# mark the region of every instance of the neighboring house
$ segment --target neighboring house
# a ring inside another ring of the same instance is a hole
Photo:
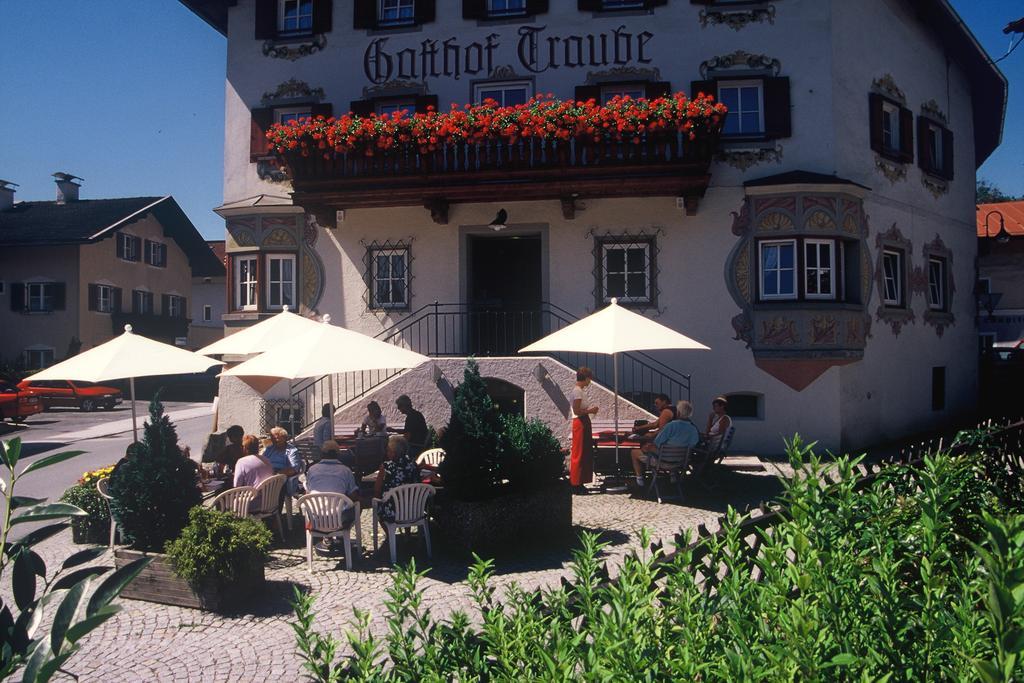
[[[192,279],[192,313],[189,332],[189,346],[194,349],[203,347],[223,337],[224,333],[224,324],[222,320],[226,303],[226,278],[223,266],[225,259],[225,244],[224,240],[214,241],[207,240],[207,244],[223,267],[219,275],[194,275]]]
[[[1024,201],[999,202],[977,205],[978,281],[975,291],[978,307],[978,324],[981,349],[994,343],[1024,339]]]
[[[621,388],[643,404],[657,390],[692,399],[703,416],[715,394],[730,394],[738,448],[778,453],[784,437],[799,432],[834,450],[845,450],[941,425],[974,409],[977,386],[975,307],[974,197],[976,169],[1001,142],[1007,82],[946,0],[583,0],[560,2],[519,0],[181,0],[228,39],[224,188],[228,277],[227,333],[293,305],[306,315],[330,314],[333,322],[437,356],[510,356],[535,337],[605,305],[612,297],[710,346],[708,352],[656,352],[661,364],[637,356],[621,358]],[[584,138],[528,147],[503,142],[414,148],[397,156],[338,153],[321,139],[280,163],[264,134],[273,124],[311,117],[439,111],[492,99],[511,106],[542,92],[575,100],[651,97],[680,91],[711,93],[731,108],[720,140],[691,145],[653,134],[601,147]],[[524,396],[524,411],[566,431],[565,391],[535,359],[518,359],[493,369],[506,394]],[[221,385],[221,417],[260,430],[261,401],[292,401],[311,422],[320,407],[287,384],[245,383]],[[449,416],[443,368],[415,387],[396,379],[380,398],[414,388],[429,422],[440,426]],[[612,365],[608,358],[557,356],[567,363],[595,363],[599,383],[612,385]]]
[[[140,197],[109,199],[79,199],[79,178],[57,173],[57,201],[14,201],[14,183],[0,183],[0,292],[4,297],[0,312],[0,359],[31,369],[44,367],[108,340],[131,324],[135,332],[169,343],[186,344],[190,313],[191,283],[193,276],[223,277],[223,267],[172,197]]]

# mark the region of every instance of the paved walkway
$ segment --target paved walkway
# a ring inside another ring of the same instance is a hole
[[[66,666],[84,681],[305,681],[301,660],[295,654],[292,611],[288,603],[294,585],[311,590],[316,597],[318,628],[341,638],[352,623],[352,609],[358,608],[372,613],[371,628],[376,635],[386,634],[383,602],[392,578],[385,547],[359,558],[352,572],[345,571],[343,558],[315,558],[315,574],[309,575],[304,560],[304,539],[297,516],[294,530],[283,547],[276,547],[267,568],[268,587],[245,613],[222,615],[131,600],[120,600],[124,610],[83,642],[83,650]],[[778,493],[779,483],[767,472],[725,472],[714,492],[695,491],[684,505],[657,503],[628,496],[600,494],[574,498],[573,520],[577,529],[598,532],[609,545],[605,553],[613,572],[625,555],[638,545],[638,534],[643,526],[650,530],[654,539],[669,542],[677,531],[704,523],[712,527],[729,504],[741,509]],[[416,551],[418,564],[431,567],[421,585],[425,607],[441,617],[459,609],[470,611],[465,564],[436,553],[432,565],[411,541],[398,549],[403,558]],[[572,551],[566,550],[497,561],[494,585],[503,586],[515,583],[525,588],[554,587],[567,574]],[[63,534],[42,544],[40,551],[51,568],[74,549],[69,534]],[[368,513],[364,515],[363,545],[373,547]]]

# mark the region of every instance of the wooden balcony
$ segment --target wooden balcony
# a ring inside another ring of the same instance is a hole
[[[497,141],[474,144],[447,145],[426,153],[410,150],[370,156],[312,149],[306,157],[289,151],[282,159],[293,182],[293,202],[314,214],[322,225],[334,226],[336,210],[401,206],[425,206],[437,223],[447,223],[448,204],[463,202],[489,202],[558,199],[561,203],[564,216],[569,220],[575,216],[575,200],[596,197],[627,197],[672,196],[684,198],[687,214],[693,214],[710,181],[708,169],[718,138],[691,141],[682,134],[647,135],[637,143],[598,143],[573,140],[562,142],[527,140],[511,144]]]

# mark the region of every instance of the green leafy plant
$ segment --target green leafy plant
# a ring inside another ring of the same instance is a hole
[[[87,514],[83,517],[78,515],[70,519],[75,543],[96,543],[105,542],[109,529],[110,519],[109,510],[106,502],[99,493],[96,487],[99,480],[109,477],[115,466],[109,466],[84,472],[76,484],[65,491],[60,500],[80,508]]]
[[[1020,681],[1024,666],[1024,516],[1007,511],[1006,500],[979,464],[979,454],[932,456],[915,465],[892,466],[873,478],[863,479],[856,458],[823,458],[797,436],[786,446],[796,474],[783,482],[782,506],[769,525],[728,510],[720,531],[693,542],[683,533],[672,555],[657,546],[627,556],[612,581],[600,557],[603,547],[597,536],[584,533],[572,564],[572,579],[551,590],[527,591],[512,584],[499,598],[491,582],[493,564],[478,558],[468,574],[475,614],[432,615],[424,605],[415,564],[397,570],[385,607],[386,635],[370,635],[368,614],[357,614],[355,625],[346,635],[352,654],[338,660],[341,642],[314,630],[311,598],[296,595],[296,641],[309,673],[317,681],[522,680],[856,680],[869,681],[967,680]]]
[[[488,499],[494,495],[500,483],[500,463],[502,423],[500,414],[488,394],[475,359],[470,358],[465,368],[463,382],[455,388],[451,419],[440,440],[440,446],[445,449],[446,455],[440,466],[440,473],[445,483],[446,490],[455,498],[466,500]]]
[[[177,435],[174,426],[166,415],[157,395],[151,402],[149,408],[150,418],[144,425],[144,436],[133,455],[127,457],[116,466],[110,478],[111,510],[125,536],[136,550],[160,552],[168,540],[176,539],[188,521],[189,509],[201,503],[201,493],[197,487],[198,471],[195,463],[183,455],[177,443]]]
[[[456,387],[451,419],[439,442],[447,453],[439,468],[448,494],[460,500],[486,500],[502,493],[507,488],[519,490],[544,487],[558,480],[562,476],[564,457],[560,445],[548,427],[538,420],[527,421],[520,415],[502,415],[490,397],[476,361],[471,358],[466,365],[463,382]]]
[[[22,682],[47,682],[80,647],[80,640],[115,614],[120,607],[111,604],[124,588],[148,563],[148,559],[138,560],[98,580],[111,567],[88,565],[105,552],[106,548],[89,548],[69,555],[52,574],[34,548],[41,542],[68,528],[68,519],[84,517],[87,513],[73,505],[14,495],[17,484],[25,476],[77,456],[81,451],[63,452],[34,460],[17,473],[16,468],[21,457],[21,440],[0,442],[0,458],[4,472],[0,474],[0,491],[4,499],[3,523],[0,532],[0,579],[8,584],[4,594],[13,595],[13,605],[0,600],[0,679],[6,679],[22,668]],[[20,524],[48,522],[16,539],[12,533]]]
[[[233,582],[238,576],[239,569],[264,562],[271,542],[271,534],[265,525],[256,520],[240,518],[232,514],[197,505],[189,512],[189,524],[183,529],[179,538],[167,543],[165,550],[177,574],[194,586],[210,581],[223,585]]]

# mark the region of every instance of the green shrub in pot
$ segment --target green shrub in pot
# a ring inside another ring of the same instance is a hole
[[[234,582],[246,568],[264,562],[271,542],[271,533],[263,523],[254,519],[240,518],[232,514],[201,506],[190,509],[189,521],[178,538],[166,544],[165,551],[177,574],[195,587],[210,582],[223,586]]]
[[[85,512],[86,516],[71,518],[71,523],[74,543],[106,543],[109,532],[110,517],[106,502],[98,492],[95,483],[79,483],[66,490],[60,498],[61,502],[76,506]]]

